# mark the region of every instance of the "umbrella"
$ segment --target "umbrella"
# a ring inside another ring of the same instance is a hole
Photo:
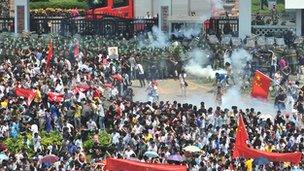
[[[269,163],[270,162],[267,158],[261,157],[254,159],[253,163],[256,165],[265,165]]]
[[[179,162],[184,160],[184,158],[180,155],[178,154],[173,155],[169,156],[167,160],[174,161],[178,161]]]
[[[146,151],[144,154],[144,156],[151,158],[158,157],[158,154],[154,151]]]
[[[47,155],[42,158],[40,160],[41,163],[50,163],[51,164],[57,162],[59,159],[60,158],[55,155]]]
[[[9,160],[9,158],[6,154],[2,153],[0,153],[0,161],[7,160]]]
[[[186,150],[185,151],[194,153],[197,152],[201,152],[201,149],[196,146],[188,146],[182,149]]]

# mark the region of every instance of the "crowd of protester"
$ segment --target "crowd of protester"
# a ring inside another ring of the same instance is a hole
[[[292,83],[288,78],[289,74],[279,77],[289,65],[283,58],[274,64],[274,79],[278,78],[276,104],[278,111],[274,119],[262,119],[264,114],[253,109],[239,109],[236,105],[229,109],[218,107],[208,107],[202,102],[198,105],[184,103],[163,101],[157,102],[133,102],[133,92],[130,87],[135,79],[139,79],[141,87],[148,87],[147,81],[173,76],[179,62],[173,63],[171,55],[175,52],[169,48],[149,50],[136,50],[135,44],[126,40],[119,41],[111,40],[107,41],[101,38],[85,38],[79,42],[71,39],[52,37],[54,51],[50,65],[47,60],[50,40],[44,37],[23,37],[18,38],[4,37],[1,43],[0,86],[1,111],[0,120],[0,138],[2,143],[9,138],[16,139],[25,134],[30,134],[31,139],[25,139],[23,147],[20,151],[12,152],[4,142],[0,146],[0,168],[7,170],[97,170],[104,166],[102,162],[106,157],[112,157],[152,163],[186,164],[189,170],[251,170],[256,167],[266,170],[279,170],[288,169],[292,167],[302,167],[302,163],[298,166],[288,163],[270,162],[262,166],[257,165],[253,159],[232,159],[232,152],[237,124],[238,115],[243,114],[252,146],[257,149],[262,149],[269,152],[288,152],[304,150],[304,142],[302,122],[304,88],[300,88],[299,82]],[[60,145],[43,146],[41,140],[41,132],[51,133],[55,131],[63,138]],[[30,89],[35,91],[34,99],[29,103],[27,98],[17,96],[15,90],[19,88]],[[99,132],[105,132],[110,136],[110,146],[103,146],[99,140]],[[213,64],[222,67],[222,56],[217,48],[214,54]],[[117,55],[107,55],[108,46],[118,46],[121,52]],[[93,144],[91,149],[85,149],[83,145],[88,138],[88,134],[93,134]],[[287,93],[293,100],[292,110],[285,110],[287,105],[286,98],[282,93]],[[49,92],[63,95],[63,100],[50,99]],[[201,151],[187,151],[183,148],[191,145],[196,146]],[[45,156],[52,156],[55,160],[46,160]],[[161,61],[154,56],[165,58]]]

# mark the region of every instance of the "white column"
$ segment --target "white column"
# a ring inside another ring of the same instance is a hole
[[[239,37],[243,39],[244,38],[247,36],[251,36],[251,0],[240,0],[239,15]]]
[[[301,36],[302,32],[302,10],[300,9],[296,9],[296,34],[297,36]]]
[[[25,32],[29,32],[30,30],[30,21],[29,4],[29,0],[15,0],[14,6],[15,12],[15,16],[14,20],[15,22],[14,26],[15,30],[15,33],[19,33],[23,31]],[[23,16],[23,23],[19,23],[22,21],[22,19],[19,18],[21,17],[22,18]],[[23,13],[20,13],[20,11],[23,11]],[[19,13],[18,11],[19,9]]]

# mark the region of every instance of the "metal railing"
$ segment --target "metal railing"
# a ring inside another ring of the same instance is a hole
[[[49,17],[47,16],[30,16],[30,31],[39,34],[57,33],[65,36],[70,35],[78,34],[85,35],[98,35],[110,37],[118,37],[131,38],[138,34],[147,32],[151,31],[153,26],[158,26],[158,18],[148,19],[128,19],[120,17],[115,16],[103,15],[95,15],[93,16],[65,17],[61,16],[56,17],[54,16]],[[14,32],[14,18],[0,18],[0,32]]]
[[[119,37],[130,38],[137,34],[145,32],[151,31],[153,26],[158,25],[158,19],[128,19],[114,16],[102,15],[93,15],[95,16],[73,17],[54,17],[50,18],[46,17],[32,17],[30,21],[31,21],[31,31],[40,34],[54,33],[58,33],[62,35],[72,35],[76,34],[87,35],[99,35],[109,37]]]
[[[296,31],[296,27],[294,26],[290,26],[272,25],[253,25],[252,28],[252,33],[259,36],[278,37],[283,37],[284,34],[291,29],[295,31]]]

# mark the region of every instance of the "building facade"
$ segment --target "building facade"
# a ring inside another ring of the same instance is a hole
[[[304,36],[304,5],[303,0],[285,0],[285,9],[287,10],[291,10],[295,12],[296,14],[296,34],[299,36]]]
[[[210,15],[211,7],[211,1],[209,0],[170,0],[169,3],[171,4],[172,8],[172,16],[188,16],[192,14],[194,14],[197,16]],[[135,10],[135,17],[139,17],[138,18],[146,16],[146,15],[148,11],[151,16],[157,16],[159,13],[159,7],[163,0],[134,0]]]

